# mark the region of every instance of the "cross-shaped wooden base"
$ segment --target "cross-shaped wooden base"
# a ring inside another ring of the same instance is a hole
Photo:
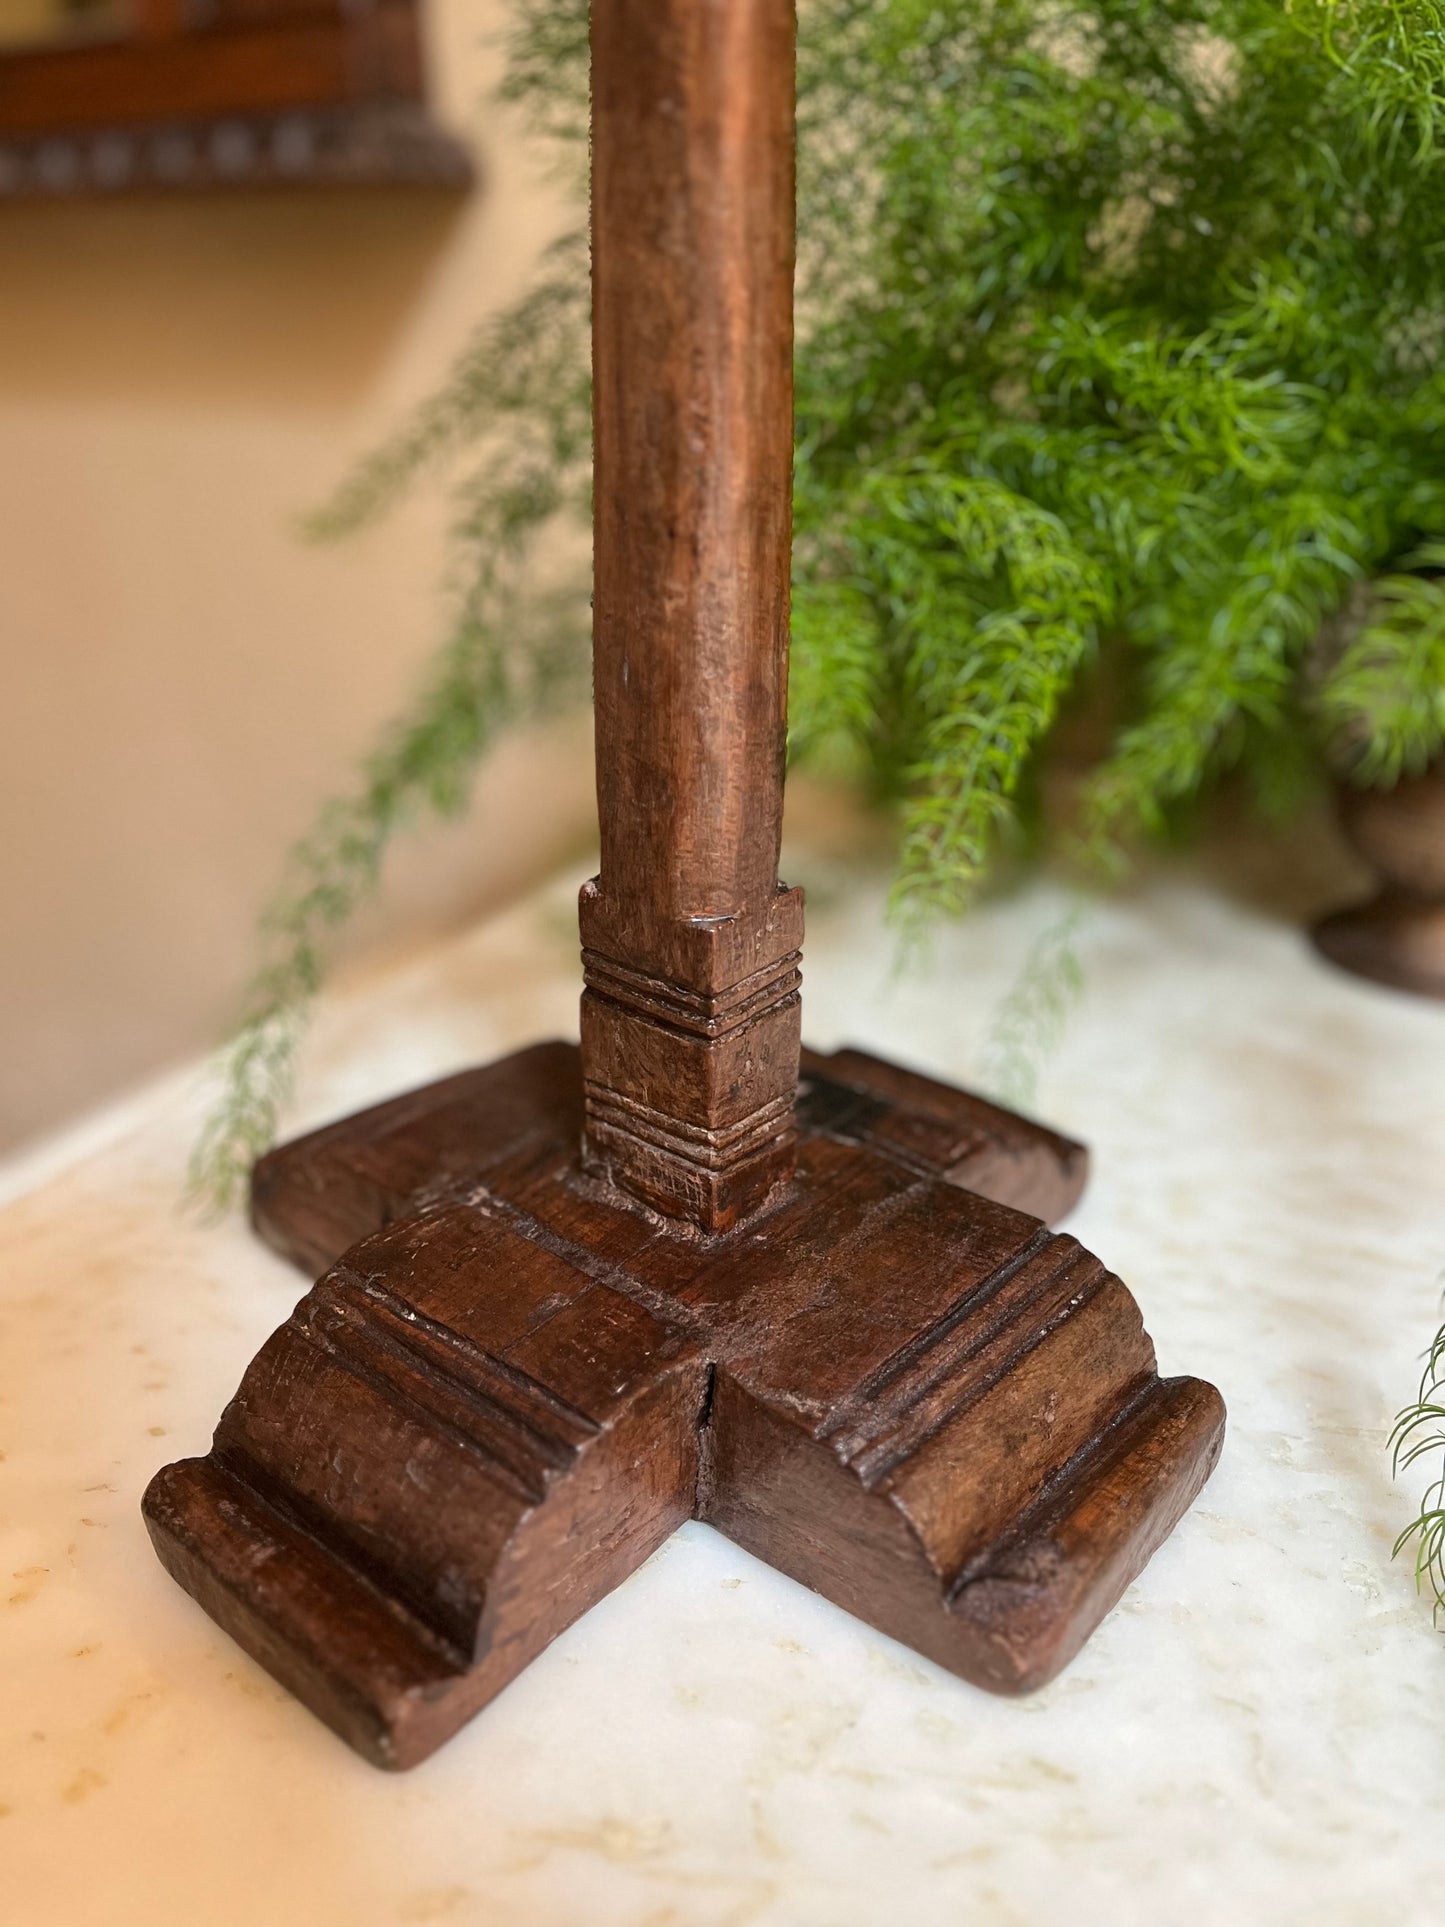
[[[1046,1230],[1083,1188],[1082,1149],[993,1105],[859,1053],[803,1054],[797,1173],[735,1231],[708,1236],[584,1175],[579,1159],[583,1092],[576,1048],[548,1043],[355,1116],[270,1155],[257,1169],[254,1212],[262,1235],[305,1268],[332,1267],[255,1358],[206,1455],[162,1470],[144,1500],[151,1535],[170,1572],[269,1670],[372,1761],[400,1769],[426,1757],[689,1517],[706,1520],[762,1558],[969,1680],[1003,1693],[1039,1686],[1067,1662],[1180,1516],[1213,1468],[1225,1420],[1218,1393],[1196,1379],[1161,1380],[1132,1295],[1075,1240]]]
[[[1071,1657],[1208,1477],[1222,1437],[1223,1405],[1210,1385],[1161,1380],[1133,1298],[1077,1241],[1047,1231],[1083,1186],[1081,1149],[996,1107],[854,1052],[799,1058],[802,893],[780,885],[790,545],[795,21],[792,0],[594,0],[592,116],[594,622],[600,869],[581,894],[582,1048],[548,1044],[337,1124],[261,1161],[253,1188],[258,1229],[305,1268],[331,1268],[254,1360],[205,1457],[166,1468],[149,1488],[145,1515],[164,1563],[236,1639],[370,1759],[404,1767],[427,1756],[686,1518],[695,1517],[964,1677],[1006,1693],[1042,1684]]]

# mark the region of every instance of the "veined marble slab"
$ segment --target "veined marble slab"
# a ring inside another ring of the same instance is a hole
[[[1088,909],[1076,939],[1087,988],[1062,1044],[1043,1067],[1038,1108],[1092,1143],[1096,1176],[1072,1228],[1134,1287],[1165,1366],[1217,1382],[1232,1415],[1224,1459],[1201,1501],[1062,1680],[1026,1703],[990,1700],[692,1525],[561,1641],[439,1757],[404,1779],[365,1768],[233,1647],[155,1563],[137,1512],[143,1484],[161,1461],[202,1449],[247,1360],[304,1286],[235,1221],[207,1229],[178,1214],[178,1175],[201,1108],[197,1077],[174,1078],[11,1174],[0,1230],[0,1916],[8,1927],[666,1927],[1001,1927],[1038,1922],[1402,1927],[1445,1920],[1445,1648],[1391,1543],[1415,1496],[1390,1482],[1385,1438],[1435,1322],[1445,1250],[1445,1012],[1327,972],[1290,924],[1178,879]],[[412,966],[328,1002],[309,1055],[301,1125],[575,1024],[577,981],[571,878]],[[1028,944],[1065,914],[1065,896],[1041,884],[942,934],[927,965],[897,978],[876,878],[841,869],[811,877],[807,1035],[826,1048],[848,1039],[966,1082]]]

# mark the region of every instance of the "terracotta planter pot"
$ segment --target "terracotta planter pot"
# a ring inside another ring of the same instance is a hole
[[[1339,818],[1347,838],[1382,881],[1379,894],[1364,905],[1327,915],[1311,932],[1317,947],[1329,960],[1355,973],[1403,989],[1445,1000],[1445,762],[1443,758],[1418,777],[1407,778],[1388,791],[1340,785]]]

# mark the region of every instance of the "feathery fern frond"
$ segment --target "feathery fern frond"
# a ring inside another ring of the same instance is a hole
[[[1417,1589],[1431,1592],[1436,1623],[1445,1609],[1445,1325],[1437,1331],[1428,1351],[1415,1401],[1398,1415],[1391,1436],[1392,1470],[1396,1476],[1423,1460],[1435,1462],[1440,1468],[1423,1495],[1417,1516],[1396,1539],[1394,1550],[1395,1557],[1413,1543]]]
[[[1361,785],[1390,787],[1404,775],[1419,775],[1438,752],[1445,735],[1445,543],[1424,544],[1408,561],[1412,572],[1387,574],[1373,584],[1373,608],[1353,641],[1349,643],[1325,689],[1321,705],[1327,725],[1332,728],[1342,764]]]
[[[585,666],[589,627],[586,583],[542,597],[521,598],[506,589],[467,609],[419,699],[367,759],[358,789],[325,805],[310,833],[293,848],[280,888],[262,923],[265,955],[249,987],[242,1021],[219,1063],[221,1092],[191,1158],[191,1196],[208,1209],[224,1209],[235,1200],[256,1157],[274,1141],[279,1118],[293,1087],[298,1047],[334,935],[375,887],[385,852],[396,836],[426,813],[453,814],[463,805],[478,758],[499,732],[521,720],[541,717],[572,692]]]

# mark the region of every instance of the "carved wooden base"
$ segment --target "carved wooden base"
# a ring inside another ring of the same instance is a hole
[[[551,1043],[375,1108],[274,1153],[257,1168],[254,1209],[262,1235],[304,1267],[332,1267],[253,1361],[206,1457],[166,1467],[146,1493],[145,1515],[162,1560],[223,1627],[349,1742],[377,1764],[405,1768],[428,1755],[689,1516],[705,1519],[781,1569],[980,1686],[1015,1693],[1044,1683],[1068,1661],[1190,1503],[1218,1456],[1225,1413],[1214,1388],[1189,1378],[1161,1382],[1132,1296],[1091,1254],[1038,1221],[1068,1209],[1084,1183],[1082,1149],[994,1106],[855,1052],[803,1057],[797,1175],[737,1230],[713,1237],[664,1219],[580,1171],[581,1079],[576,1049]]]

